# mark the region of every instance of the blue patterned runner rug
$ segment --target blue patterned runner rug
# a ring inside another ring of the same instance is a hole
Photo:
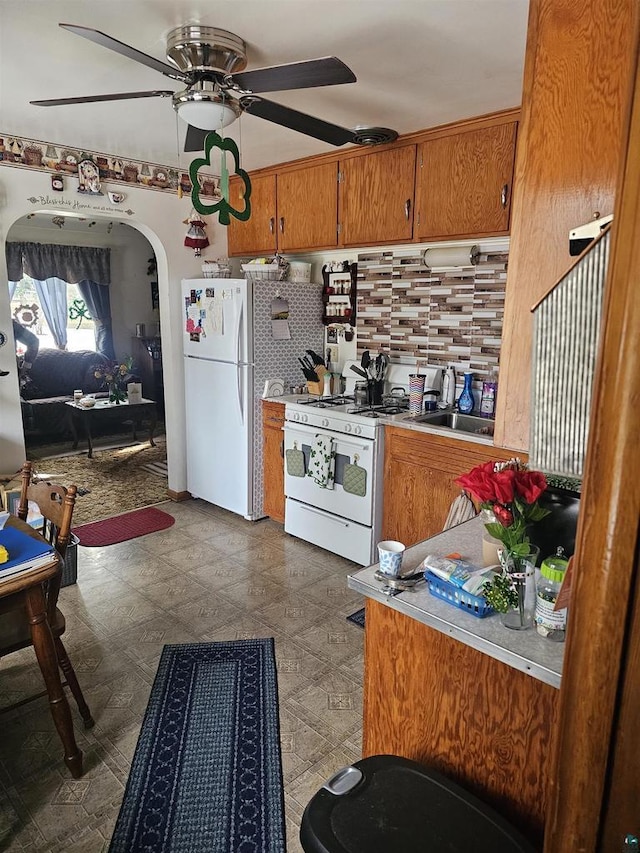
[[[109,853],[285,853],[285,837],[276,671],[273,638],[165,646],[146,711]]]

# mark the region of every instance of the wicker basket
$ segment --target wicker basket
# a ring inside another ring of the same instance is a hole
[[[242,264],[242,270],[248,281],[262,281],[266,280],[271,281],[286,280],[288,269],[288,265],[283,266],[277,263],[270,264]]]

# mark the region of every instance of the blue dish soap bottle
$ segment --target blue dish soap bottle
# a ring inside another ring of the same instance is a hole
[[[464,386],[459,398],[458,399],[458,408],[461,413],[468,414],[472,412],[474,408],[474,400],[472,388],[473,374],[472,372],[464,372]]]

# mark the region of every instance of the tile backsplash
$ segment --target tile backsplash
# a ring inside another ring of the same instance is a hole
[[[433,366],[454,365],[457,371],[470,370],[481,380],[499,360],[508,256],[506,251],[481,253],[477,265],[445,270],[430,270],[424,264],[421,253],[409,254],[387,249],[358,254],[357,315],[358,353],[366,349],[386,352],[393,358],[424,358]]]

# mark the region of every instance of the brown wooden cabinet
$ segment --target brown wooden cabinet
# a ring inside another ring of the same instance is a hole
[[[284,438],[283,434],[284,418],[284,403],[268,401],[263,401],[262,405],[263,425],[263,512],[277,522],[284,523],[285,506],[284,483]]]
[[[503,234],[508,233],[517,122],[511,122],[431,139],[418,145],[416,177],[416,194],[414,236],[420,240]]]
[[[453,483],[455,479],[477,465],[492,459],[505,460],[513,456],[510,451],[483,444],[395,427],[385,427],[385,440],[383,538],[398,540],[409,546],[437,534],[442,530],[451,502],[460,492],[460,487]]]
[[[363,757],[383,753],[400,755],[433,767],[468,789],[497,810],[538,844],[544,827],[550,765],[550,746],[558,711],[558,690],[377,601],[367,599],[366,607]]]
[[[232,216],[227,230],[228,252],[230,256],[251,256],[274,255],[276,247],[276,175],[259,175],[251,178],[251,217],[246,221],[241,221]],[[242,210],[245,204],[243,196],[244,183],[239,177],[232,177],[229,182],[230,202],[235,209]]]
[[[335,247],[337,243],[338,165],[335,161],[278,173],[277,178],[277,243],[279,252],[287,252],[303,250]]]
[[[406,145],[398,147],[341,160],[340,165],[341,179],[339,185],[339,218],[340,226],[339,243],[344,246],[365,246],[371,244],[407,241],[412,240],[416,145]]]

